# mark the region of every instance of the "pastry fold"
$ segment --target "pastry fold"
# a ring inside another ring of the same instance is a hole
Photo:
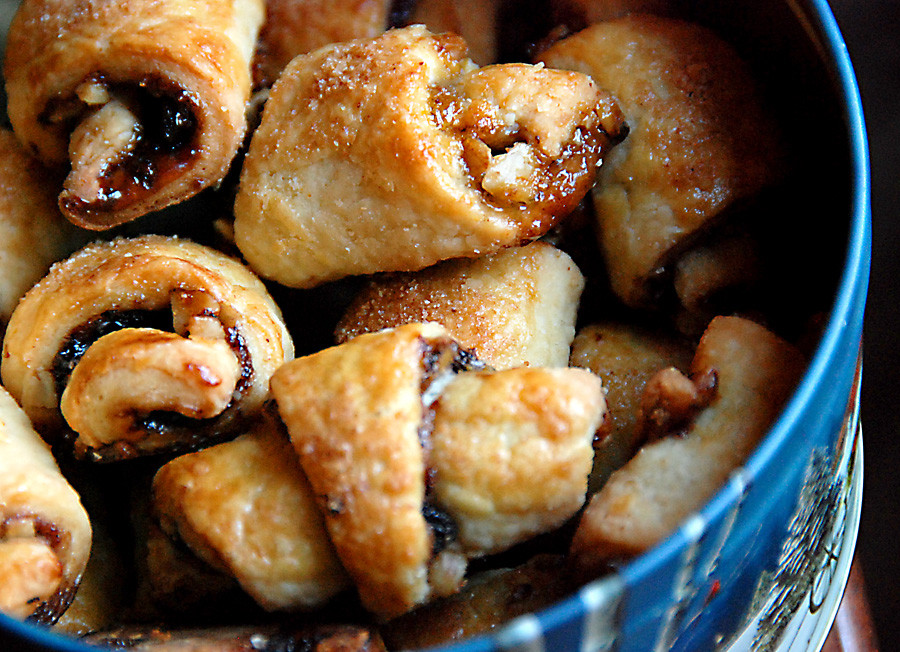
[[[108,0],[24,0],[10,25],[5,70],[9,118],[18,137],[48,165],[71,166],[59,197],[60,208],[70,220],[88,229],[103,230],[185,199],[223,180],[246,131],[245,110],[251,91],[250,64],[265,11],[261,0],[140,0],[124,3]]]
[[[360,334],[413,322],[436,322],[444,326],[457,341],[495,369],[529,366],[562,367],[567,365],[584,278],[571,257],[549,244],[539,241],[478,258],[447,261],[421,271],[377,276],[371,279],[355,298],[338,325],[335,338],[339,344]]]
[[[687,377],[672,368],[662,370],[648,381],[640,407],[641,420],[653,438],[593,496],[582,517],[572,545],[572,554],[583,568],[596,570],[609,561],[643,552],[671,533],[688,515],[702,507],[723,484],[730,473],[744,462],[775,420],[805,368],[805,359],[795,347],[753,321],[738,317],[717,317],[709,324],[698,346]]]
[[[49,448],[34,429],[23,411],[5,389],[0,388],[0,611],[17,618],[28,619],[47,624],[55,622],[71,603],[85,569],[90,554],[92,539],[91,525],[78,495],[61,473]]]
[[[672,367],[687,371],[694,352],[689,342],[667,332],[639,327],[635,325],[607,321],[588,325],[580,329],[572,343],[570,361],[571,366],[590,370],[600,378],[607,393],[606,399],[609,407],[609,433],[595,445],[594,464],[589,484],[591,494],[599,489],[613,471],[624,465],[644,442],[639,422],[641,399],[648,381],[660,370]]]
[[[308,609],[321,605],[349,585],[349,580],[333,549],[313,492],[302,470],[286,433],[280,428],[276,416],[267,414],[250,431],[234,440],[178,457],[161,467],[153,481],[153,497],[156,517],[164,534],[190,548],[209,565],[234,577],[259,605],[268,610]]]
[[[628,305],[648,307],[662,290],[663,272],[723,215],[784,179],[786,157],[778,123],[765,105],[752,71],[729,44],[705,27],[689,22],[643,14],[634,14],[597,24],[554,44],[539,57],[547,66],[582,71],[615,96],[629,126],[629,135],[604,163],[592,196],[597,216],[597,233],[613,289]]]
[[[309,287],[346,276],[384,271],[414,271],[448,258],[479,255],[535,239],[574,208],[595,182],[596,166],[623,128],[616,104],[585,75],[523,64],[496,65],[478,69],[466,56],[465,42],[453,34],[434,36],[420,26],[391,30],[378,38],[334,45],[294,59],[273,88],[244,164],[235,205],[235,241],[251,266],[263,276],[292,287]]]
[[[273,375],[272,390],[302,466],[319,500],[333,544],[355,583],[364,606],[382,618],[396,616],[435,597],[452,594],[461,587],[469,558],[503,550],[540,532],[555,529],[583,505],[592,458],[592,441],[606,410],[599,379],[582,369],[515,369],[499,372],[481,371],[440,325],[417,323],[359,336],[343,344],[286,364]]]
[[[262,284],[243,264],[214,250],[183,239],[152,236],[92,244],[56,266],[21,301],[8,324],[1,370],[4,381],[40,431],[49,435],[64,425],[71,429],[75,454],[99,460],[112,460],[165,451],[189,449],[233,433],[242,419],[259,411],[268,395],[268,381],[274,369],[293,356],[293,345],[279,311]]]

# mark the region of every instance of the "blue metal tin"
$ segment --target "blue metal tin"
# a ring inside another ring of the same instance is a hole
[[[745,33],[750,47],[791,49],[787,40],[800,37],[815,55],[818,74],[825,79],[840,127],[827,135],[835,144],[846,186],[847,231],[844,262],[822,338],[801,383],[764,442],[707,505],[658,546],[622,567],[619,571],[585,586],[576,594],[542,612],[517,619],[494,633],[440,649],[461,652],[569,650],[635,652],[678,650],[820,649],[849,571],[858,523],[862,470],[858,415],[862,326],[870,263],[871,233],[869,160],[861,101],[847,49],[826,0],[785,0],[781,2],[733,2],[708,4],[728,32]],[[0,642],[15,641],[3,648],[84,652],[90,649],[76,641],[0,615]]]
[[[846,47],[827,1],[785,2],[817,52],[820,64],[833,85],[833,101],[840,106],[843,133],[832,135],[848,148],[847,165],[850,219],[844,267],[823,337],[802,382],[762,445],[701,511],[692,517],[660,545],[623,567],[619,572],[588,585],[576,595],[539,614],[519,619],[497,634],[442,649],[460,652],[563,650],[637,652],[653,650],[767,649],[820,650],[845,584],[855,542],[861,498],[861,439],[858,435],[858,399],[863,319],[871,255],[871,215],[868,147],[859,92]],[[769,25],[776,38],[783,25]],[[721,3],[724,12],[738,3]]]

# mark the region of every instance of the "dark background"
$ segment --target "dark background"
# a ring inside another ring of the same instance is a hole
[[[897,176],[900,171],[900,0],[829,0],[843,34],[858,77],[869,138],[872,178],[873,224],[873,259],[864,335],[864,363],[862,393],[862,418],[865,459],[863,513],[857,548],[867,586],[867,592],[882,650],[900,650],[900,481],[900,369],[900,209],[900,186]]]

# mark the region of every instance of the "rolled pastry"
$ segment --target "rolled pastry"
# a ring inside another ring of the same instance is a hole
[[[84,243],[83,235],[62,216],[57,205],[55,187],[59,180],[28,154],[9,130],[0,130],[0,269],[4,270],[0,278],[0,322],[6,323],[18,301],[49,269],[51,264],[65,257]]]
[[[330,44],[361,38],[374,38],[388,28],[393,0],[266,0],[266,19],[260,34],[255,64],[255,74],[259,86],[271,86],[286,66],[295,56],[307,53]]]
[[[435,502],[457,523],[459,544],[470,557],[503,551],[536,535],[556,529],[582,507],[593,460],[593,442],[607,412],[604,394],[599,378],[583,369],[519,368],[495,372],[461,373],[446,386],[435,406],[431,461]]]
[[[539,57],[548,66],[582,71],[615,96],[630,127],[629,136],[603,165],[593,196],[597,217],[597,231],[614,291],[630,306],[648,306],[658,292],[662,270],[727,210],[758,195],[765,188],[783,179],[785,154],[774,117],[767,112],[753,74],[731,46],[705,27],[679,20],[635,13],[620,19],[598,23],[553,45]]]
[[[41,431],[49,434],[64,423],[74,432],[75,454],[99,460],[112,460],[163,451],[189,449],[232,433],[242,419],[259,411],[268,395],[268,381],[274,369],[293,356],[293,345],[276,306],[260,281],[243,264],[214,250],[183,239],[147,236],[92,244],[56,266],[22,300],[9,322],[0,372],[9,389]]]
[[[0,611],[20,619],[28,619],[47,624],[55,622],[72,601],[86,566],[91,549],[92,535],[90,522],[77,494],[61,473],[48,446],[34,430],[26,415],[6,391],[0,387]]]
[[[655,440],[646,445],[593,496],[580,522],[570,551],[583,568],[595,570],[611,559],[626,557],[645,551],[671,533],[689,514],[699,509],[719,489],[733,470],[742,464],[771,426],[792,391],[806,364],[798,350],[760,325],[741,317],[717,317],[710,323],[697,348],[688,378],[673,369],[664,370],[649,381],[642,403],[643,420],[654,430]]]
[[[577,204],[594,183],[596,166],[622,128],[616,105],[587,76],[517,63],[477,68],[466,57],[464,41],[453,35],[432,36],[421,25],[388,31],[382,37],[331,46],[294,59],[273,88],[259,129],[255,131],[242,172],[235,208],[235,240],[248,262],[260,274],[288,286],[307,287],[345,276],[383,271],[413,271],[451,257],[479,255],[537,238]]]
[[[574,338],[570,360],[572,366],[587,369],[599,376],[607,393],[610,420],[608,435],[596,443],[593,469],[589,484],[591,494],[599,489],[613,471],[624,465],[634,454],[643,442],[643,434],[638,422],[642,396],[647,382],[660,370],[673,367],[687,371],[693,354],[692,348],[687,342],[673,334],[659,331],[653,331],[630,324],[610,322],[601,322],[583,327]]]
[[[400,273],[372,278],[357,296],[338,325],[335,338],[340,343],[360,334],[413,322],[434,322],[442,324],[462,346],[473,351],[479,359],[498,369],[525,366],[563,367],[567,365],[570,345],[575,334],[575,322],[584,279],[578,268],[568,255],[543,242],[535,242],[522,247],[509,249],[479,258],[447,261],[418,272]]]
[[[266,414],[250,431],[234,440],[178,457],[164,465],[156,474],[153,484],[155,512],[163,532],[192,550],[200,559],[234,577],[259,605],[268,610],[307,609],[321,605],[349,585],[349,581],[333,549],[313,492],[301,468],[287,435],[279,426],[277,416]]]
[[[390,330],[362,335],[346,343],[288,363],[272,377],[272,390],[302,465],[326,515],[326,525],[341,559],[354,581],[364,606],[382,618],[399,615],[434,597],[452,594],[461,587],[468,558],[495,551],[557,526],[582,506],[592,456],[591,443],[605,407],[598,378],[582,370],[512,370],[481,376],[469,355],[437,324],[409,324]]]
[[[58,201],[64,214],[76,224],[95,230],[106,229],[185,199],[222,180],[245,134],[245,109],[251,91],[250,63],[264,14],[263,0],[140,0],[124,3],[113,0],[24,0],[10,25],[5,70],[10,120],[18,137],[47,164],[71,166]]]

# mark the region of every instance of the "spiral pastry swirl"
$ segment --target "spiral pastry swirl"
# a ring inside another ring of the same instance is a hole
[[[81,581],[92,546],[92,528],[79,496],[60,471],[48,446],[33,429],[26,416],[7,391],[0,387],[0,612],[16,618],[47,624],[54,623],[69,606]]]
[[[9,117],[17,137],[48,166],[70,167],[59,196],[59,206],[68,219],[85,228],[101,231],[192,197],[203,189],[218,184],[227,172],[246,132],[245,110],[251,91],[250,64],[266,9],[262,0],[143,0],[125,3],[109,0],[23,0],[10,26],[4,74],[9,102]]]
[[[269,377],[279,365],[293,357],[293,345],[279,310],[260,281],[238,262],[214,250],[183,239],[153,236],[91,244],[57,266],[23,298],[9,322],[0,369],[4,382],[45,437],[71,429],[75,455],[105,461],[173,450],[188,450],[228,435],[245,415],[257,413],[268,396]]]

